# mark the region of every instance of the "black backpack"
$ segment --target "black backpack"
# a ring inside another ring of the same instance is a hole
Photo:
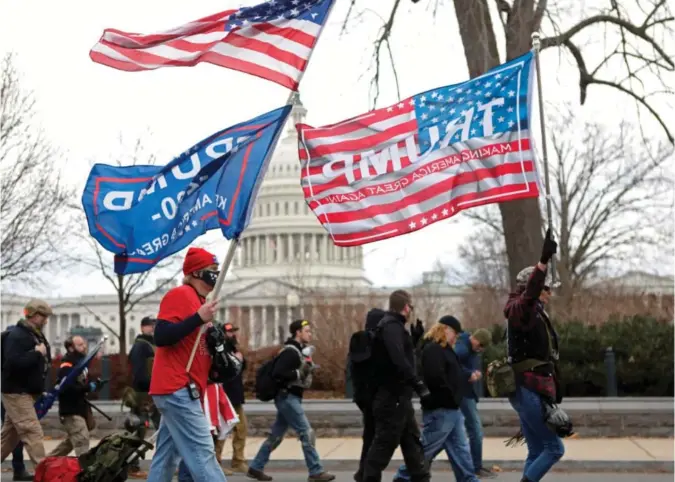
[[[255,388],[256,398],[261,401],[266,402],[274,400],[281,388],[281,385],[278,380],[274,379],[273,374],[274,365],[279,356],[285,349],[290,348],[298,352],[297,348],[291,345],[285,345],[280,352],[271,359],[262,364],[256,373]]]
[[[370,399],[374,394],[376,374],[372,356],[374,344],[377,337],[386,320],[381,320],[375,329],[357,331],[351,335],[349,347],[348,360],[350,370],[355,403],[364,402]]]

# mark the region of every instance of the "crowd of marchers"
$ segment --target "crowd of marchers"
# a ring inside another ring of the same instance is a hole
[[[316,437],[303,409],[303,393],[311,387],[314,370],[311,320],[298,319],[289,324],[289,338],[277,354],[257,371],[256,398],[274,403],[278,414],[257,454],[249,464],[244,453],[247,429],[242,371],[246,362],[237,342],[237,327],[223,320],[215,320],[219,302],[207,300],[217,281],[219,269],[215,256],[202,248],[190,248],[183,262],[183,284],[165,293],[156,316],[144,318],[128,357],[133,381],[123,397],[133,416],[134,436],[144,438],[151,423],[156,431],[155,450],[147,477],[150,482],[170,482],[177,471],[179,481],[217,482],[236,472],[258,481],[274,480],[264,469],[290,427],[299,437],[310,481],[329,481],[336,478],[325,471],[316,447]],[[488,330],[464,331],[459,320],[449,312],[427,326],[415,316],[414,300],[409,292],[398,290],[390,294],[387,310],[374,308],[368,312],[363,329],[351,335],[348,364],[354,387],[354,402],[362,413],[363,429],[361,457],[354,478],[355,482],[380,482],[398,446],[406,463],[398,468],[393,481],[425,482],[431,479],[431,462],[444,450],[458,482],[497,477],[496,473],[483,465],[483,435],[478,406],[482,369],[479,355],[493,340]],[[517,437],[526,441],[528,452],[521,481],[538,482],[564,454],[562,438],[572,430],[569,420],[559,408],[558,338],[544,308],[552,293],[546,267],[558,248],[548,233],[538,263],[521,271],[504,310],[507,341],[506,363],[494,370],[505,377],[496,384],[513,385],[504,391],[521,421],[521,431]],[[43,333],[53,309],[45,301],[34,299],[25,306],[24,317],[2,335],[2,461],[12,454],[14,480],[34,480],[22,461],[24,448],[35,466],[46,457],[43,431],[33,404],[43,393],[51,360],[50,347]],[[57,456],[90,454],[89,431],[95,427],[88,395],[101,389],[105,381],[90,378],[86,367],[58,393],[58,413],[67,437],[48,455]],[[224,382],[213,375],[214,352],[206,346],[207,326],[221,325],[226,337],[226,349],[239,363],[236,373]],[[89,351],[85,339],[72,335],[65,343],[66,354],[60,362],[57,383],[69,375]],[[225,441],[231,435],[233,449],[231,465],[221,460]],[[412,399],[419,397],[423,423],[419,428]],[[136,459],[124,469],[131,472],[140,470]]]

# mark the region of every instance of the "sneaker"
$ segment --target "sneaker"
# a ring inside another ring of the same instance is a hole
[[[33,481],[34,475],[25,471],[24,471],[20,473],[14,473],[13,477],[13,481],[20,481],[31,482]]]
[[[497,474],[492,471],[488,469],[483,467],[476,472],[476,476],[481,479],[485,479],[496,478]]]
[[[322,472],[322,473],[311,475],[308,478],[308,482],[326,482],[333,481],[336,477],[335,475],[327,473],[328,472]]]
[[[272,481],[273,479],[272,477],[266,474],[262,471],[251,468],[249,468],[246,474],[249,479],[251,479],[259,481]]]

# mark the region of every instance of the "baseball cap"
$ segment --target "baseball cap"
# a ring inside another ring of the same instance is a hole
[[[154,318],[147,316],[141,320],[141,326],[152,326],[154,325],[156,321]]]
[[[235,332],[239,331],[239,327],[236,326],[231,323],[226,323],[223,325],[226,332]]]
[[[309,326],[310,322],[306,320],[295,320],[290,324],[289,328],[290,334],[293,336],[305,326]]]
[[[475,331],[472,335],[480,344],[484,349],[492,344],[492,334],[486,329],[482,328]]]
[[[27,303],[24,308],[24,316],[29,317],[39,314],[45,316],[51,316],[53,313],[52,309],[49,304],[45,301],[40,299],[34,298]]]

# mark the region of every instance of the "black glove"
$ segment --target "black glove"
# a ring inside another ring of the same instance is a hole
[[[557,243],[553,239],[550,229],[548,229],[546,233],[542,250],[542,254],[540,260],[541,264],[547,264],[550,260],[557,252]]]
[[[431,395],[430,392],[426,386],[422,381],[418,381],[416,384],[414,389],[420,400],[426,399]]]

